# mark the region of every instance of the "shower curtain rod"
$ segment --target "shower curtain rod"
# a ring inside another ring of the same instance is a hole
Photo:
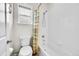
[[[20,5],[19,6],[19,7],[30,10],[33,10],[31,8]]]

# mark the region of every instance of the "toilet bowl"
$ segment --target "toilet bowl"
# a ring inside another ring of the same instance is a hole
[[[20,38],[21,48],[19,52],[19,56],[32,56],[32,49],[30,45],[30,38],[32,37],[28,36],[27,37],[23,35],[24,36],[20,36]]]
[[[32,48],[30,46],[26,46],[24,47],[23,47],[20,49],[19,56],[32,56]]]

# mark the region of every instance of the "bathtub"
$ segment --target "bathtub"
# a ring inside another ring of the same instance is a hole
[[[39,56],[79,56],[79,55],[72,53],[70,51],[67,51],[67,50],[62,50],[62,49],[60,49],[61,48],[52,43],[52,46],[48,45],[47,46],[44,46],[44,45],[40,46],[40,53]],[[52,46],[53,46],[53,47]],[[46,47],[46,48],[45,47]]]
[[[52,51],[52,47],[48,46],[42,47],[44,46],[40,46],[40,52],[39,56],[59,56],[61,55],[54,50],[54,48]],[[46,47],[46,48],[45,49],[45,47]]]
[[[39,46],[40,48],[40,52],[39,56],[49,56],[49,55],[46,50],[43,50],[45,49],[41,46]]]

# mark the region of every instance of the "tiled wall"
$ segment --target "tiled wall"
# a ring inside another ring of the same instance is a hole
[[[79,4],[71,3],[73,4],[69,3],[70,4],[66,3],[67,4],[63,3],[59,3],[61,4],[55,3],[54,4],[50,4],[48,10],[48,32],[49,30],[48,35],[48,46],[51,46],[49,48],[56,52],[57,53],[59,54],[57,55],[79,55],[78,51],[79,53],[79,46],[78,48],[79,44]],[[53,53],[52,50],[51,52]]]
[[[40,24],[39,31],[40,29],[39,34],[40,37],[39,44],[46,52],[47,47],[45,46],[47,46],[48,34],[47,29],[48,31],[47,26],[48,16],[46,10],[47,12],[47,4],[41,4],[41,5],[39,9],[39,18]],[[45,12],[46,12],[46,13],[45,14]]]

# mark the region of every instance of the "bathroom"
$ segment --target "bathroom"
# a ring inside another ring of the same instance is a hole
[[[78,41],[79,37],[78,34],[79,36],[79,19],[78,21],[79,17],[79,3],[0,3],[0,17],[1,15],[0,20],[0,56],[79,56],[78,50],[79,51],[78,45],[79,45]]]
[[[1,13],[0,15],[2,16],[1,19],[1,30],[4,30],[0,32],[3,32],[1,33],[0,34],[2,35],[1,37],[0,46],[1,44],[0,48],[1,46],[0,52],[0,56],[38,56],[40,54],[39,41],[40,34],[39,33],[39,29],[40,27],[39,22],[40,24],[39,19],[39,14],[38,12],[39,6],[42,4],[38,3],[0,3],[0,7],[2,8]]]

